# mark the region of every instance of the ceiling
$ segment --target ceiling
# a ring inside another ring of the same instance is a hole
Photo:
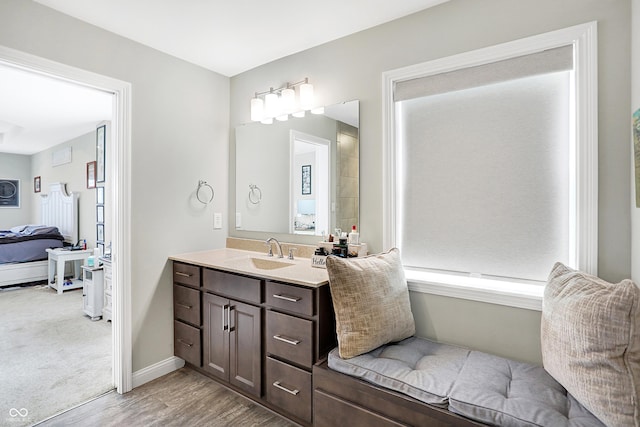
[[[95,130],[98,123],[111,119],[112,111],[112,95],[86,87],[11,67],[0,65],[0,152],[30,155]]]
[[[272,61],[442,3],[449,0],[406,0],[391,2],[387,0],[327,0],[302,4],[300,0],[278,0],[270,2],[258,0],[33,0],[38,3],[171,55],[226,76],[232,76]],[[0,152],[32,154],[91,131],[98,123],[111,118],[111,96],[101,92],[0,65]]]
[[[448,0],[325,0],[321,1],[279,0],[272,1],[254,0],[34,0],[39,3],[107,30],[187,61],[227,76],[232,76],[272,61],[307,49],[422,10]]]

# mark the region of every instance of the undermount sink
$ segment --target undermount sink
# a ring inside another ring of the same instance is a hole
[[[296,264],[282,260],[278,260],[261,258],[251,257],[246,257],[248,258],[243,258],[229,261],[227,265],[242,268],[252,268],[264,270],[272,270],[289,267]]]

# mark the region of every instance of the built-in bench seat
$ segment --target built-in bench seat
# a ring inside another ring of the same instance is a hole
[[[321,405],[316,407],[315,426],[340,426],[342,421],[364,418],[364,425],[371,421],[415,425],[475,425],[581,427],[604,427],[602,423],[579,403],[540,366],[523,363],[477,351],[473,351],[420,338],[412,337],[397,343],[382,346],[370,352],[348,359],[342,359],[336,348],[329,354],[327,366],[318,366],[314,374],[314,397]],[[321,378],[335,377],[342,374],[349,376],[341,379],[342,386],[337,393],[334,387],[327,387]],[[358,378],[379,387],[366,389],[365,395],[377,395],[375,399],[362,398],[362,392],[357,392]],[[425,420],[407,418],[412,412],[430,414],[442,419],[425,424]],[[400,408],[388,398],[399,394],[409,396],[411,400],[401,399]],[[328,408],[329,413],[320,413],[323,406]],[[411,410],[402,407],[410,402]]]
[[[330,353],[327,364],[314,367],[314,422],[315,426],[402,425],[433,426],[470,426],[474,425],[568,427],[640,427],[640,288],[629,279],[613,284],[556,262],[550,273],[544,291],[541,324],[542,366],[527,364],[480,352],[433,342],[416,337],[407,284],[397,248],[388,252],[361,258],[346,259],[330,256],[326,262],[336,321],[337,348]]]

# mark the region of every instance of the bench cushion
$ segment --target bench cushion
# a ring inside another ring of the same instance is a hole
[[[331,369],[407,395],[421,401],[450,411],[482,423],[507,427],[543,426],[564,427],[605,427],[600,421],[579,403],[554,379],[541,367],[455,346],[434,342],[423,338],[411,337],[398,343],[385,345],[365,354],[347,359],[340,358],[338,349],[332,350],[328,357],[328,365]]]
[[[394,344],[382,346],[368,353],[348,359],[341,359],[337,349],[332,350],[328,357],[328,365],[332,369],[345,374],[360,378],[372,383],[407,395],[424,402],[441,407],[447,408],[449,394],[470,350],[413,337]]]
[[[476,351],[472,351],[466,361],[449,396],[449,410],[469,418],[489,424],[507,427],[541,426],[568,427],[605,427],[601,422],[581,405],[556,381],[540,366],[523,363]]]

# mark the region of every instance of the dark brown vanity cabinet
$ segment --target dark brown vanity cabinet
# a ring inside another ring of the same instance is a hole
[[[204,369],[211,374],[240,388],[249,393],[259,397],[261,392],[261,308],[232,300],[212,294],[203,293],[204,330],[203,345]]]
[[[286,413],[306,423],[312,423],[312,368],[315,363],[326,355],[335,345],[335,325],[328,285],[317,288],[311,288],[276,282],[266,282],[265,292],[267,308],[265,318],[266,364],[266,400]]]
[[[328,285],[309,287],[221,271],[210,268],[193,266],[174,261],[174,300],[175,354],[210,376],[219,380],[256,401],[302,425],[312,425],[312,367],[336,345],[334,316]]]
[[[174,318],[174,354],[195,366],[201,366],[201,327],[202,323],[200,299],[200,267],[175,262],[173,266],[173,296]]]

